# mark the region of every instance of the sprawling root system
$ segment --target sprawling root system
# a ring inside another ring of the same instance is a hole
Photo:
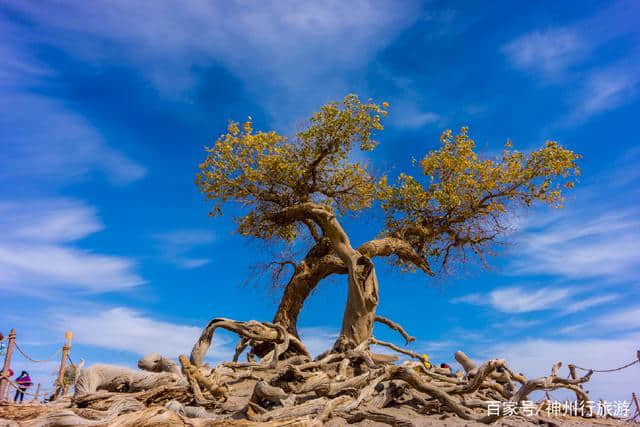
[[[396,426],[427,425],[441,421],[489,424],[501,420],[506,414],[489,407],[534,407],[541,410],[525,420],[535,424],[543,422],[547,401],[531,402],[531,393],[537,390],[568,389],[575,393],[577,400],[586,403],[589,399],[580,386],[591,378],[591,372],[580,378],[568,379],[557,376],[561,362],[553,366],[549,376],[531,380],[514,372],[503,359],[493,359],[477,365],[462,352],[454,355],[462,369],[455,374],[448,369],[425,366],[418,355],[402,347],[372,338],[356,347],[343,351],[331,350],[312,359],[301,341],[277,324],[253,321],[244,322],[215,318],[205,327],[190,356],[180,355],[178,364],[155,353],[139,361],[139,371],[106,365],[94,365],[81,371],[73,396],[67,403],[59,402],[49,410],[21,423],[30,426],[109,425],[188,425],[192,426],[227,425],[343,425],[349,423],[382,423]],[[204,362],[216,328],[228,329],[240,337],[234,360],[211,367]],[[399,325],[384,318],[375,319],[396,330],[409,342],[414,339]],[[368,347],[372,344],[383,346],[402,355],[404,362],[392,354],[376,354]],[[270,350],[258,359],[252,349],[259,348]],[[247,362],[237,361],[247,348]]]

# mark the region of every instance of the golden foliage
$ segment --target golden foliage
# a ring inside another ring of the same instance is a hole
[[[216,202],[211,212],[214,216],[222,214],[221,205],[228,201],[237,201],[251,209],[246,215],[237,219],[240,233],[262,238],[279,237],[289,241],[297,237],[297,229],[293,224],[276,225],[264,219],[284,208],[311,201],[325,205],[340,212],[357,211],[369,207],[374,199],[375,184],[365,165],[350,160],[349,156],[356,143],[363,152],[373,150],[377,144],[373,137],[374,133],[383,129],[381,118],[387,115],[385,108],[371,102],[363,103],[354,95],[347,95],[341,103],[329,103],[312,116],[306,127],[290,139],[275,132],[254,132],[250,118],[240,127],[239,123],[231,122],[226,133],[220,136],[212,148],[207,148],[208,156],[200,166],[200,172],[197,176],[196,183],[207,198]]]
[[[563,201],[562,188],[573,188],[572,177],[580,175],[576,161],[580,156],[552,141],[547,141],[544,147],[528,154],[513,150],[511,141],[507,142],[499,160],[480,159],[474,150],[475,143],[468,135],[468,129],[463,127],[455,137],[449,129],[442,133],[440,149],[428,153],[419,163],[421,173],[426,179],[424,184],[412,176],[402,173],[394,185],[390,185],[385,177],[379,181],[377,195],[387,216],[387,228],[390,233],[402,233],[413,228],[415,249],[426,256],[443,255],[448,256],[450,249],[467,245],[476,250],[483,243],[492,241],[499,234],[504,231],[503,214],[511,212],[516,205],[530,206],[534,201],[541,201],[558,208]],[[416,225],[421,229],[416,232]]]
[[[373,150],[377,144],[373,134],[384,129],[381,121],[387,114],[388,104],[363,103],[354,95],[347,95],[341,103],[332,102],[323,106],[294,137],[288,138],[275,132],[254,131],[251,119],[242,124],[231,122],[226,133],[219,137],[201,165],[196,183],[207,198],[215,203],[211,214],[221,215],[221,205],[229,201],[237,202],[249,209],[243,216],[236,218],[239,232],[244,235],[267,239],[275,237],[291,242],[298,236],[302,218],[278,217],[279,213],[311,201],[339,214],[363,210],[377,200],[386,214],[386,225],[381,235],[404,239],[421,258],[441,257],[445,265],[452,251],[470,249],[482,255],[482,246],[490,243],[507,229],[505,217],[519,206],[527,207],[538,200],[552,206],[561,206],[563,199],[562,191],[573,187],[572,178],[580,174],[576,163],[580,156],[550,140],[541,148],[527,154],[513,149],[508,141],[499,159],[483,159],[476,154],[474,141],[469,137],[467,128],[462,128],[455,137],[449,129],[441,134],[441,148],[430,152],[419,162],[413,162],[421,169],[418,178],[402,173],[392,185],[385,176],[376,183],[364,165],[350,158],[356,144],[364,151]],[[400,260],[400,265],[411,268],[416,262]],[[311,217],[303,223],[308,227],[314,227]]]

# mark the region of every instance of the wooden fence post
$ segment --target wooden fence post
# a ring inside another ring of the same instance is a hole
[[[12,400],[11,397],[13,385],[12,383],[8,383],[6,394],[4,397],[5,400],[10,401]]]
[[[4,362],[3,367],[1,373],[3,376],[0,380],[0,400],[4,399],[5,391],[7,387],[10,368],[11,359],[16,336],[16,331],[14,327],[10,332],[8,338],[8,344]]]
[[[60,395],[60,394],[64,395],[66,392],[66,386],[64,383],[64,376],[65,372],[66,362],[71,346],[71,342],[73,334],[70,330],[65,333],[65,344],[64,344],[61,358],[61,362],[57,379],[56,384],[55,398],[57,399]]]
[[[636,414],[630,419],[635,419],[635,418],[640,416],[640,405],[638,402],[635,392],[632,392],[632,399],[635,404],[636,410]]]
[[[34,398],[33,397],[32,402],[37,402],[37,401],[39,394],[41,386],[40,382],[39,384],[38,382],[36,392]]]

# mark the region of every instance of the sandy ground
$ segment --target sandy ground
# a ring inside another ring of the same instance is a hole
[[[69,407],[69,400],[51,404],[42,404],[30,403],[20,404],[0,403],[0,427],[20,426],[49,412],[64,407]],[[584,419],[572,417],[540,417],[535,422],[522,417],[507,417],[492,425],[499,426],[531,426],[536,425],[559,426],[574,426],[578,427],[591,426],[640,426],[640,424],[611,419],[600,418],[596,419]],[[486,425],[467,421],[456,418],[441,419],[432,416],[412,420],[416,426],[449,426],[453,427],[474,426],[483,426]],[[337,427],[345,425],[345,421],[341,419],[331,419],[325,425],[329,427]],[[386,426],[386,424],[367,421],[351,425],[358,426]],[[260,425],[262,424],[242,421],[238,423],[221,422],[220,425]],[[296,423],[263,424],[267,425],[295,425],[302,426],[311,425],[311,423],[302,422]],[[408,418],[408,412],[398,409],[398,414]],[[168,422],[160,425],[173,425]]]

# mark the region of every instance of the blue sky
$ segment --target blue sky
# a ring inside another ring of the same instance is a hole
[[[269,259],[269,248],[234,235],[229,215],[215,221],[207,217],[209,207],[192,183],[204,150],[224,130],[228,119],[254,118],[257,127],[290,134],[297,123],[326,101],[340,99],[351,91],[392,105],[379,148],[366,156],[376,170],[395,176],[437,145],[441,130],[468,125],[481,153],[493,155],[509,137],[519,149],[532,150],[551,138],[582,154],[582,177],[563,210],[535,209],[516,218],[514,231],[487,271],[471,264],[449,276],[431,279],[419,274],[403,274],[378,261],[381,301],[378,312],[401,323],[418,338],[411,348],[430,354],[433,360],[451,362],[453,352],[460,348],[479,360],[505,356],[518,371],[543,376],[557,359],[584,367],[611,368],[633,360],[640,338],[639,286],[640,232],[638,197],[640,146],[634,127],[640,117],[640,3],[635,1],[601,2],[388,2],[363,0],[350,2],[219,2],[121,1],[67,2],[3,1],[0,5],[0,285],[0,331],[16,327],[20,344],[36,358],[48,356],[61,344],[66,328],[75,331],[73,358],[134,366],[139,356],[155,350],[171,356],[189,351],[202,326],[212,317],[271,320],[280,295],[250,267]],[[323,283],[306,304],[300,320],[303,336],[315,352],[330,346],[339,328],[347,290],[344,276]],[[594,398],[628,399],[640,377],[636,367],[623,373],[595,376],[589,388]],[[374,238],[375,211],[344,220],[355,244]],[[36,381],[48,382],[56,364],[28,365],[17,354],[14,367],[30,369]],[[231,357],[234,337],[221,334],[209,355],[211,360]],[[379,326],[374,333],[384,339],[397,339]]]

